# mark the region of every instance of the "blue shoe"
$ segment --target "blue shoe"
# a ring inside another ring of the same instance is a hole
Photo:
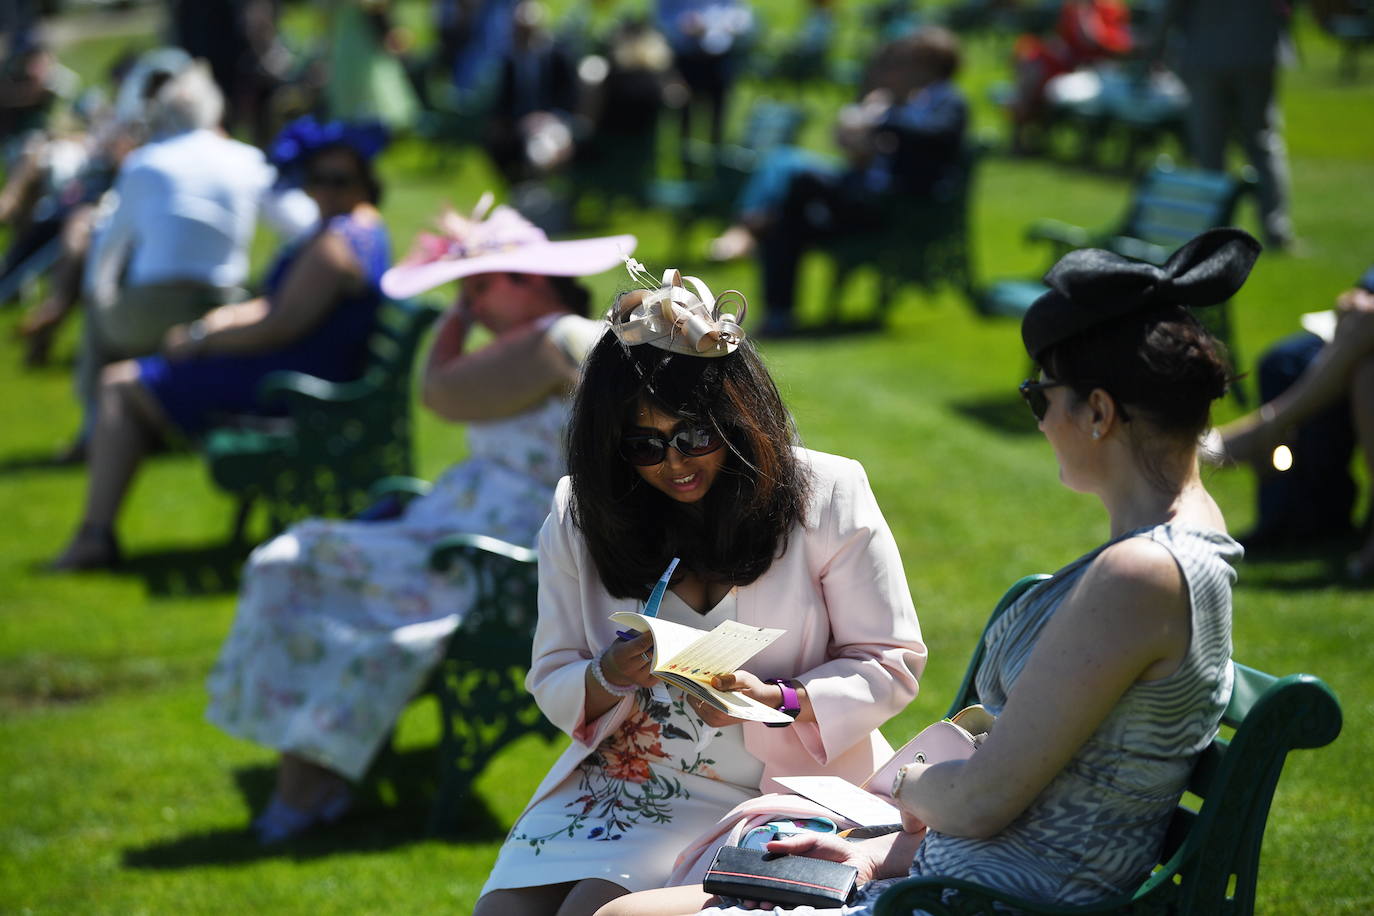
[[[317,825],[333,824],[343,817],[351,807],[353,800],[352,792],[345,788],[332,794],[313,810],[303,810],[282,802],[275,793],[262,813],[252,821],[251,827],[260,844],[265,846],[278,844],[297,836]]]

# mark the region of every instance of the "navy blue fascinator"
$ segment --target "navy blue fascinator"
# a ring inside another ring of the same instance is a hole
[[[269,158],[283,175],[298,178],[305,162],[315,153],[326,148],[342,146],[351,149],[365,161],[370,161],[387,145],[389,135],[385,127],[377,121],[352,123],[340,121],[319,122],[310,114],[288,122],[269,147]]]
[[[1100,249],[1078,249],[1063,256],[1043,278],[1050,290],[1035,301],[1022,320],[1022,338],[1027,351],[1037,363],[1051,347],[1094,327],[1131,314],[1169,306],[1205,307],[1222,303],[1234,295],[1247,278],[1262,248],[1258,241],[1244,231],[1232,227],[1207,230],[1180,248],[1161,266],[1134,260]]]

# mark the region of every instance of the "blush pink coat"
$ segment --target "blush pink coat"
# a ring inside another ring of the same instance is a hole
[[[805,519],[791,533],[786,550],[759,579],[737,591],[737,619],[744,624],[782,628],[787,633],[749,661],[746,669],[761,678],[787,677],[805,684],[817,721],[777,729],[746,722],[742,730],[746,749],[764,764],[761,792],[783,791],[771,778],[777,775],[836,775],[859,783],[893,752],[877,728],[913,700],[927,655],[899,553],[860,463],[849,459],[799,448],[798,457],[811,471],[812,493]],[[574,739],[537,788],[531,806],[558,786],[634,708],[632,696],[592,721],[584,720],[585,668],[616,636],[610,613],[640,610],[640,601],[612,598],[602,586],[586,546],[570,515],[570,481],[565,477],[557,488],[553,509],[539,536],[539,616],[526,685],[547,717]]]

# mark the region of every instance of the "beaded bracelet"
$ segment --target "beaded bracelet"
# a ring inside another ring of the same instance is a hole
[[[612,647],[608,647],[597,657],[588,662],[594,678],[601,688],[611,695],[618,697],[624,697],[632,695],[640,688],[634,683],[624,686],[612,684],[606,677],[602,668],[602,660]]]
[[[906,764],[898,768],[893,781],[890,794],[891,798],[895,801],[900,801],[900,792],[907,776],[909,768]]]

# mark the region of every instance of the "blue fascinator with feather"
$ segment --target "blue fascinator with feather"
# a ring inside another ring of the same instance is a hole
[[[345,147],[354,151],[365,161],[371,161],[387,144],[390,138],[387,129],[379,122],[374,121],[353,123],[340,121],[319,122],[311,115],[305,115],[286,124],[270,146],[268,153],[270,159],[284,177],[298,183],[305,162],[318,151],[332,147]]]

